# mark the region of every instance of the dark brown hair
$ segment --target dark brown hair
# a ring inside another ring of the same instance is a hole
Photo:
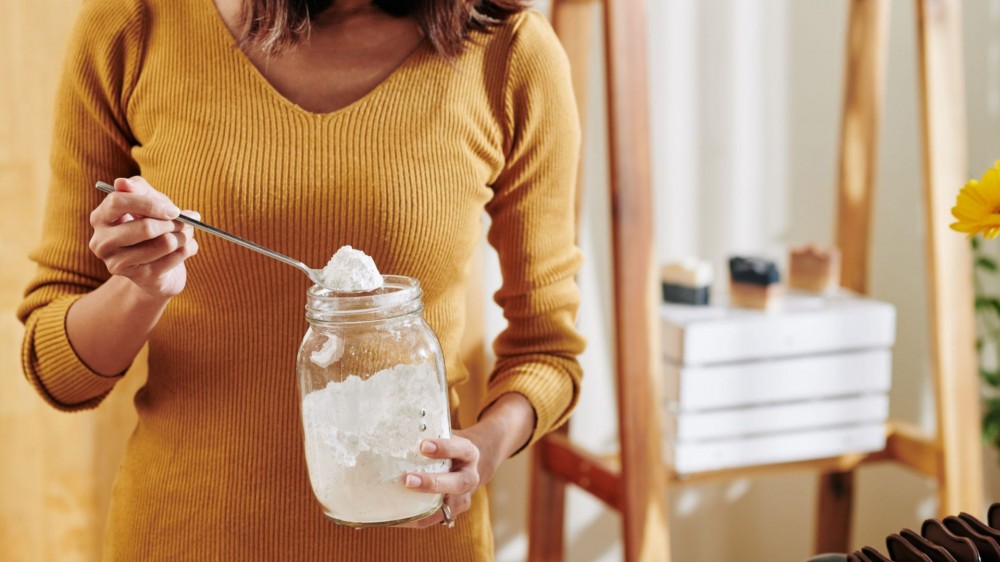
[[[371,0],[373,5],[385,12],[396,17],[412,16],[437,52],[446,57],[453,57],[463,52],[466,40],[472,30],[487,31],[527,7],[527,0]],[[294,46],[307,38],[313,20],[336,0],[243,0],[244,7],[241,31],[241,46],[267,54],[275,54]]]

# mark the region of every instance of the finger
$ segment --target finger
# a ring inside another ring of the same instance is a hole
[[[411,473],[406,475],[404,479],[404,486],[415,491],[431,493],[440,493],[452,495],[460,495],[475,490],[479,483],[479,475],[474,465],[468,465],[459,470],[451,472],[435,474],[423,473]]]
[[[467,493],[456,496],[446,496],[444,501],[449,507],[453,521],[457,520],[458,515],[467,511],[471,508],[472,502],[472,493]],[[436,525],[441,525],[444,521],[443,510],[440,509],[431,515],[422,519],[401,525],[399,527],[421,529]]]
[[[154,188],[141,176],[135,176],[125,179],[119,178],[121,181],[116,180],[115,185],[116,191],[136,194],[136,195],[153,197],[167,203],[172,203],[168,197]]]
[[[173,252],[151,263],[134,266],[129,273],[128,277],[140,285],[146,285],[155,284],[157,280],[162,279],[175,268],[192,256],[198,253],[198,243],[194,240],[189,240],[187,244]]]
[[[107,196],[91,215],[91,223],[96,227],[100,225],[112,225],[126,214],[163,220],[174,220],[180,213],[180,209],[167,199],[125,192],[115,192]]]
[[[142,176],[134,176],[130,178],[117,178],[114,182],[114,187],[117,192],[126,192],[138,195],[148,195],[155,191]]]
[[[443,515],[440,509],[425,518],[399,525],[400,528],[417,529],[425,529],[425,528],[440,524],[443,522]]]
[[[196,240],[190,238],[184,246],[154,262],[137,266],[134,279],[139,283],[147,282],[164,277],[169,272],[191,257],[197,254],[199,247]]]
[[[140,176],[134,176],[124,181],[122,191],[150,196],[172,205],[173,203],[168,196],[152,187],[144,177]]]
[[[151,264],[156,261],[175,252],[185,246],[189,239],[183,232],[171,232],[129,247],[121,248],[109,257],[104,258],[109,270],[112,274],[128,276],[128,269],[138,266]]]
[[[180,230],[190,239],[194,237],[197,230],[192,226],[190,224],[177,222],[184,227]],[[200,221],[201,216],[198,212],[190,210],[182,210],[181,214],[189,218]]]
[[[142,218],[114,226],[103,231],[98,235],[96,232],[91,244],[91,249],[99,258],[104,259],[123,248],[134,246],[172,232],[182,232],[186,226],[181,223],[174,221],[165,221],[148,218]],[[191,233],[185,233],[189,238]]]
[[[146,195],[163,199],[168,200],[166,195],[152,187],[144,177],[140,176],[134,176],[130,178],[117,178],[114,184],[116,191],[132,193],[139,195]]]
[[[458,515],[467,511],[472,507],[472,492],[467,493],[455,496],[447,496],[445,501],[450,507],[453,519],[455,519]]]
[[[135,220],[135,217],[127,213],[111,224],[114,225],[123,224]]]
[[[453,437],[450,439],[426,439],[421,442],[420,447],[420,452],[425,456],[429,458],[440,459],[453,459],[474,464],[479,460],[479,449],[470,441],[461,437]]]
[[[435,511],[435,512],[428,516],[418,520],[410,522],[397,526],[401,528],[418,529],[423,529],[444,523],[443,511],[439,509]]]

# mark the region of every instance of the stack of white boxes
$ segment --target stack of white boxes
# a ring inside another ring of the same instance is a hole
[[[891,374],[891,348],[895,338],[895,309],[889,304],[841,293],[830,296],[791,294],[784,297],[779,310],[769,312],[714,306],[663,305],[661,310],[663,346],[666,362],[666,459],[679,475],[759,464],[799,461],[884,449]]]

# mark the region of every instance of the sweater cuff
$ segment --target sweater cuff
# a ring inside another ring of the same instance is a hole
[[[66,328],[66,317],[70,308],[82,295],[72,295],[55,300],[37,313],[38,317],[33,336],[26,342],[23,358],[25,370],[46,399],[54,406],[61,409],[78,409],[96,406],[124,374],[109,376],[102,375],[92,370],[80,359],[69,340]]]
[[[576,401],[576,390],[572,380],[561,368],[542,362],[532,362],[513,366],[495,374],[491,379],[478,417],[504,394],[517,393],[525,396],[535,410],[535,426],[528,442],[511,456],[515,456],[535,443],[549,432],[565,423]]]

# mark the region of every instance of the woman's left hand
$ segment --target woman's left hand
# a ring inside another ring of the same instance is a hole
[[[434,459],[452,459],[451,471],[446,473],[409,473],[404,478],[404,485],[408,488],[419,492],[444,494],[444,500],[449,509],[452,521],[471,507],[472,496],[476,489],[491,479],[500,461],[495,451],[474,426],[467,430],[455,430],[451,439],[426,439],[421,442],[419,451],[427,457]],[[443,510],[439,510],[432,515],[401,526],[410,528],[423,528],[444,522]]]
[[[522,394],[508,393],[503,395],[481,414],[479,422],[464,430],[455,430],[451,439],[427,439],[421,442],[420,449],[425,456],[434,459],[452,459],[451,471],[447,473],[410,473],[404,476],[404,486],[419,492],[445,494],[445,501],[453,521],[470,508],[474,491],[489,482],[502,462],[528,443],[535,424],[534,408]],[[406,524],[401,527],[422,528],[445,522],[443,509],[423,519]]]

